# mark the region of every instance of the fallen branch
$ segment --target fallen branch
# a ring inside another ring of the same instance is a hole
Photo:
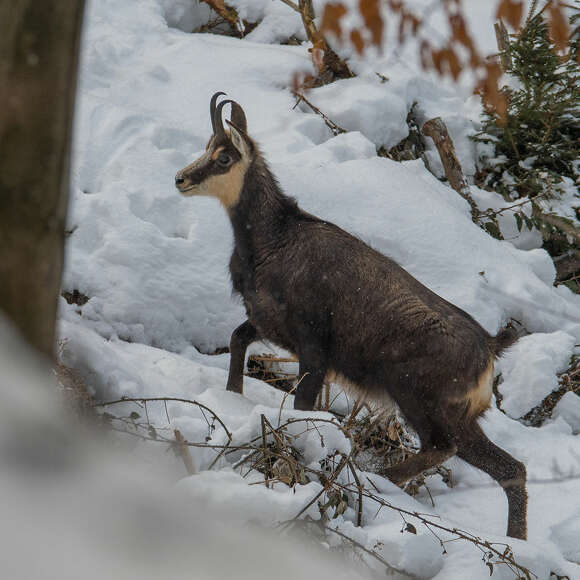
[[[452,188],[456,191],[469,203],[473,221],[477,222],[480,212],[470,193],[469,186],[465,178],[459,161],[457,157],[453,142],[448,132],[446,125],[440,117],[436,117],[426,122],[421,129],[424,135],[432,138],[439,153],[445,172],[445,174]]]

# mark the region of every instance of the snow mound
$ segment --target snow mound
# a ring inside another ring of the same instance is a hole
[[[555,419],[561,418],[566,421],[576,435],[580,434],[580,397],[577,393],[567,392],[557,404],[553,412],[552,417]]]
[[[574,350],[575,338],[567,333],[559,331],[550,334],[538,333],[523,337],[510,348],[499,361],[497,366],[503,377],[503,383],[498,387],[503,396],[502,405],[503,410],[511,416],[517,418],[521,417],[537,405],[549,394],[558,387],[558,380],[556,374],[566,369]]]
[[[552,528],[551,538],[560,548],[565,558],[570,561],[580,564],[580,543],[577,541],[580,536],[580,511],[577,512],[558,525]]]

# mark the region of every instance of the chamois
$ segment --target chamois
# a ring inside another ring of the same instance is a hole
[[[297,355],[301,380],[296,390],[294,407],[305,410],[312,409],[326,376],[343,383],[369,398],[394,400],[421,440],[421,451],[383,473],[399,485],[455,455],[492,476],[503,488],[508,498],[508,535],[525,540],[527,502],[525,466],[489,440],[476,421],[491,404],[494,359],[517,338],[510,328],[493,337],[467,313],[432,292],[392,260],[340,228],[301,210],[294,199],[284,194],[255,143],[248,135],[246,117],[240,105],[228,99],[217,103],[220,93],[214,94],[209,105],[213,132],[203,156],[176,174],[175,185],[183,196],[206,195],[218,197],[230,217],[235,241],[230,266],[233,288],[242,296],[248,319],[232,332],[231,357],[227,389],[242,394],[245,353],[251,342],[266,339]],[[228,103],[232,105],[228,131],[224,128],[221,110]]]

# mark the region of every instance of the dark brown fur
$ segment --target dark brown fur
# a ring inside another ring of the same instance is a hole
[[[384,474],[399,484],[456,454],[493,477],[505,489],[509,504],[508,535],[526,538],[526,467],[487,439],[475,420],[489,405],[494,358],[517,337],[508,330],[493,338],[468,314],[432,292],[393,261],[335,225],[302,211],[293,199],[284,194],[243,126],[236,129],[245,139],[250,158],[237,203],[227,208],[236,238],[230,268],[234,289],[242,295],[249,319],[232,333],[228,390],[242,393],[244,356],[248,345],[255,340],[268,340],[298,355],[302,379],[295,395],[295,408],[311,410],[327,373],[343,377],[370,398],[381,399],[386,393],[396,402],[421,439],[422,451]],[[224,136],[214,140],[213,148],[223,145]],[[182,172],[177,177],[196,180]]]

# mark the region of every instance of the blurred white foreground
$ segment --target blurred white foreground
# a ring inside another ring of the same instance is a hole
[[[332,559],[316,546],[299,544],[294,540],[266,534],[254,527],[232,525],[221,513],[219,519],[201,505],[188,499],[165,480],[153,476],[143,463],[127,454],[110,448],[103,436],[75,422],[59,404],[52,372],[45,361],[38,360],[4,319],[0,319],[0,502],[0,578],[13,580],[46,579],[152,579],[195,578],[222,579],[234,576],[239,579],[326,577],[340,579],[365,577],[334,555]]]

